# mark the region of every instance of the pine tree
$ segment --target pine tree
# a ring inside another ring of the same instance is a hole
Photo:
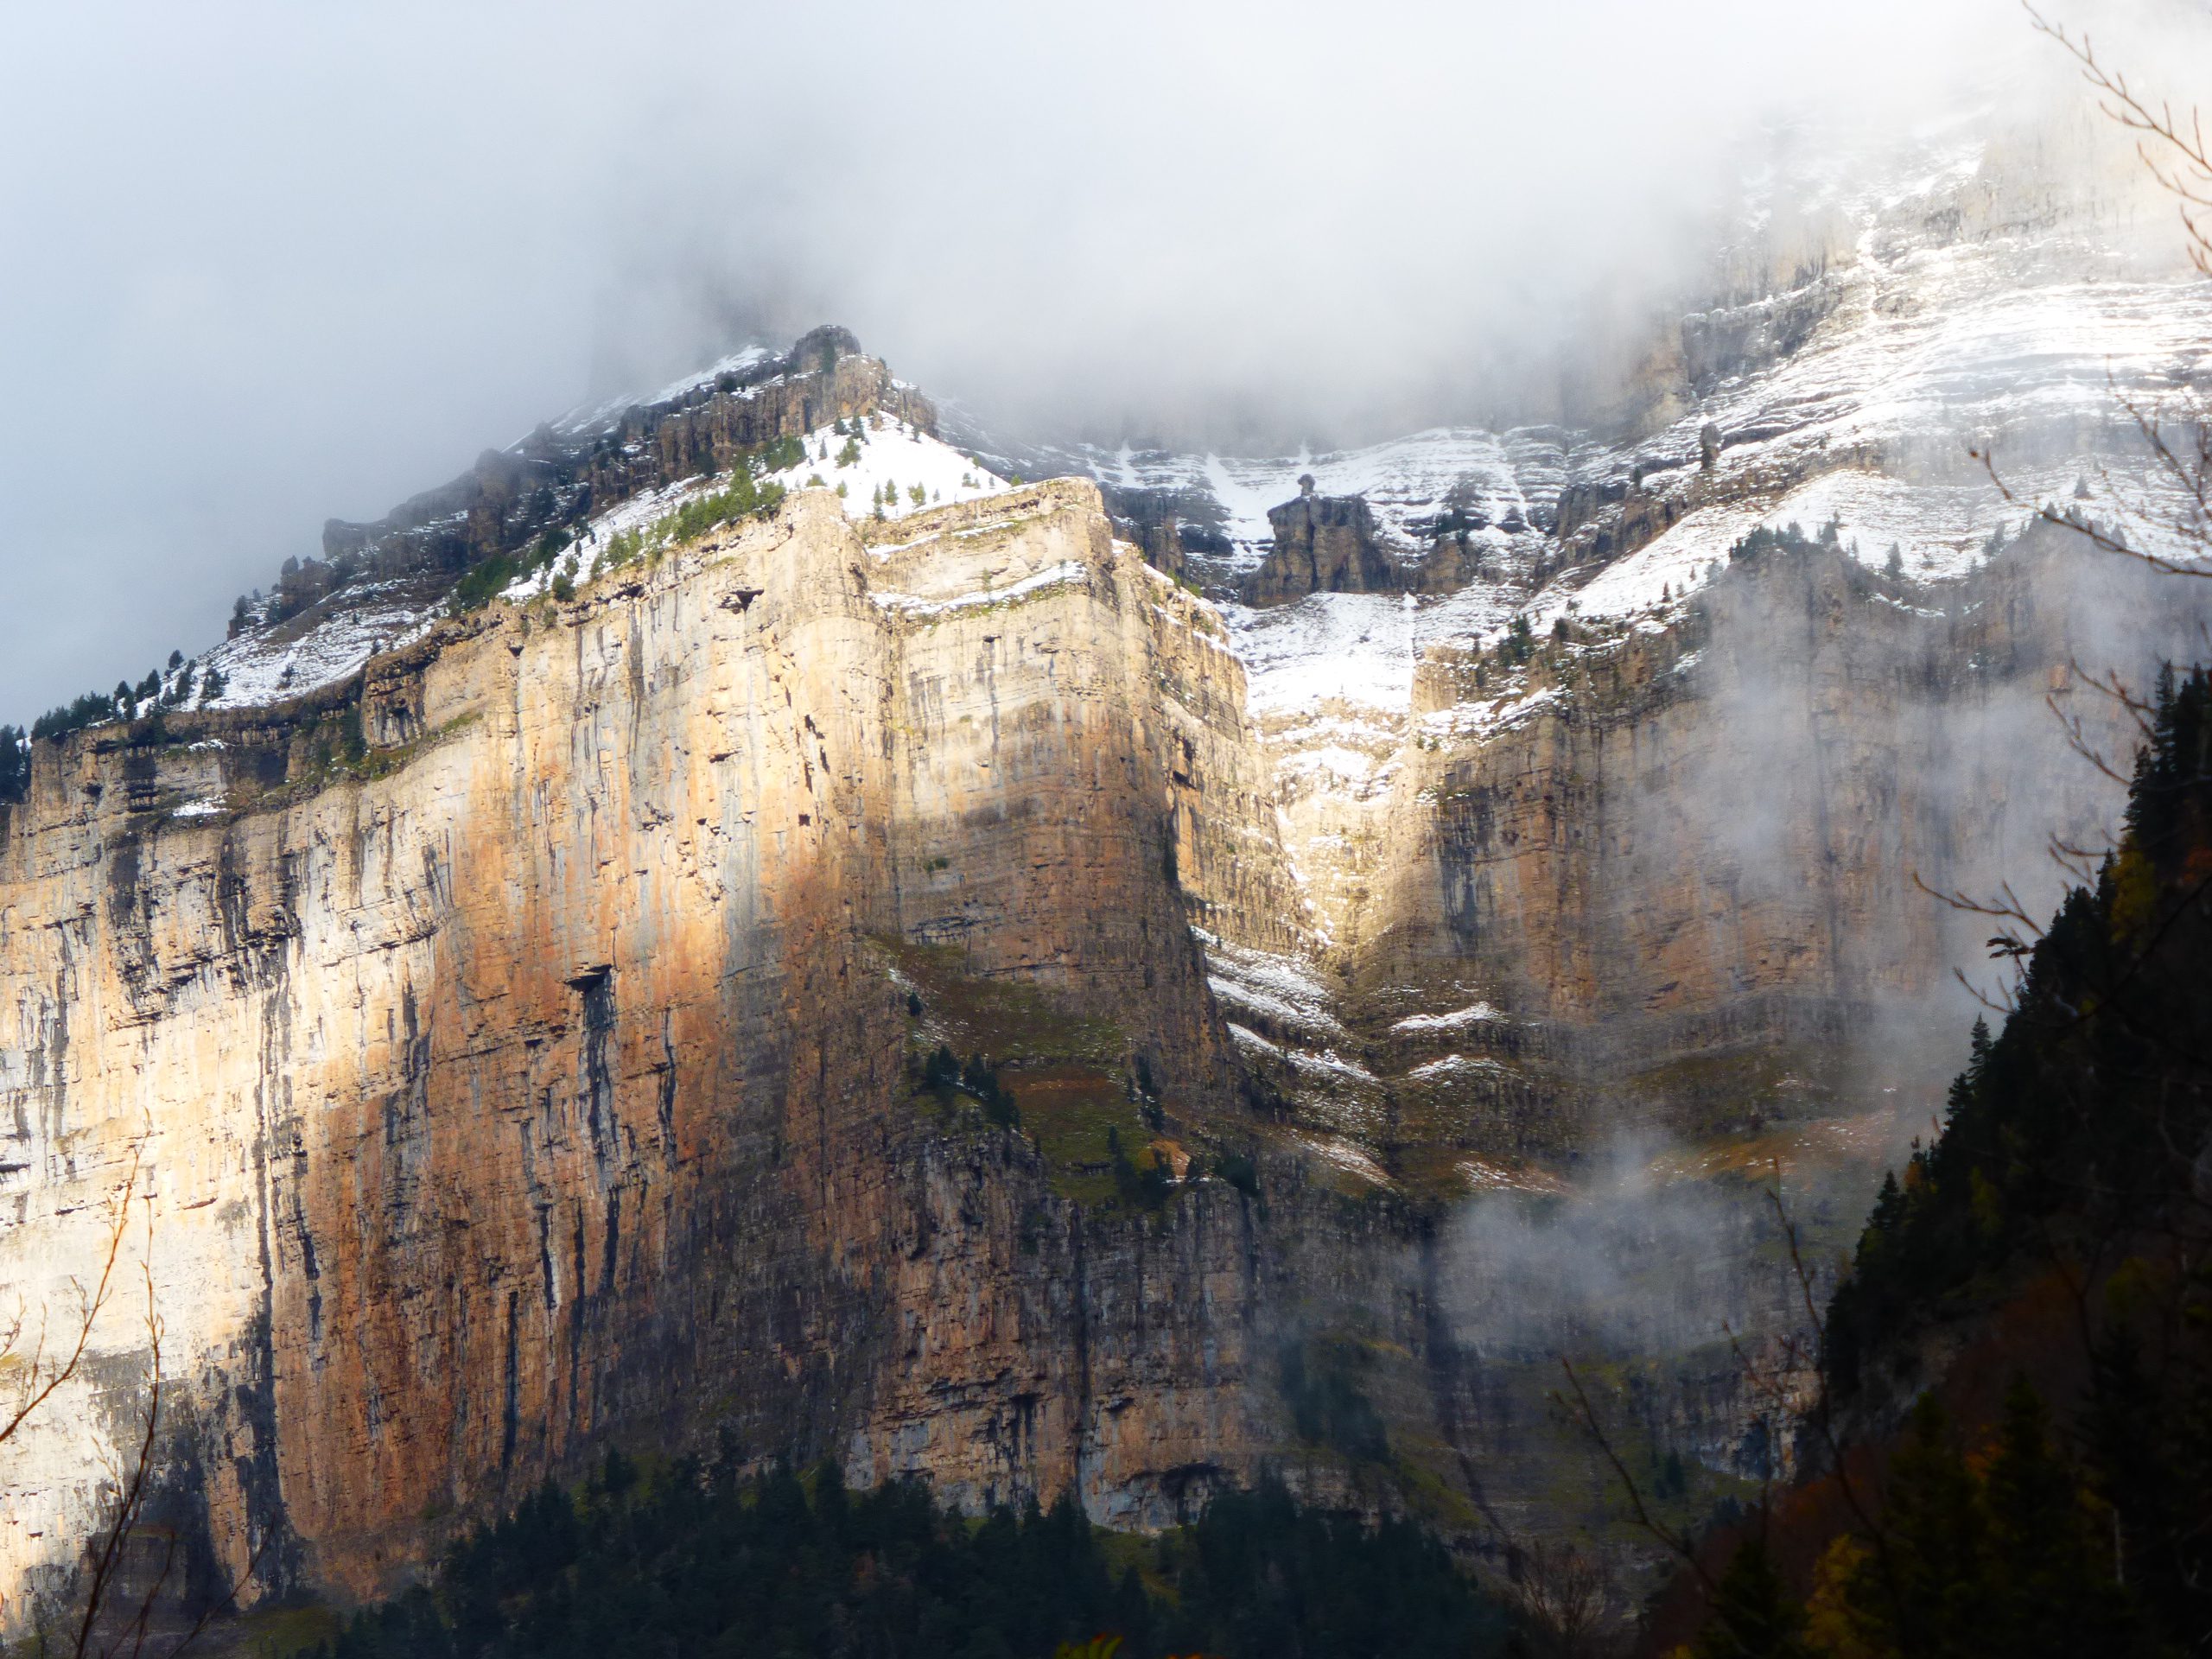
[[[29,740],[25,733],[11,725],[0,726],[0,803],[21,800],[27,790],[29,773]]]
[[[1806,1639],[1806,1610],[1789,1595],[1772,1562],[1762,1529],[1738,1548],[1715,1590],[1706,1621],[1688,1650],[1694,1659],[1815,1659]]]
[[[1904,1440],[1892,1459],[1881,1518],[1883,1544],[1862,1562],[1848,1589],[1849,1605],[1860,1636],[1877,1653],[1913,1656],[1913,1659],[1976,1659],[1989,1652],[1986,1619],[1988,1604],[1986,1520],[1976,1484],[1955,1445],[1943,1409],[1931,1393],[1923,1395],[1915,1408]]]
[[[2139,1648],[2127,1610],[2107,1570],[2108,1551],[2095,1548],[2073,1472],[2051,1445],[2049,1412],[2024,1376],[2015,1376],[2005,1397],[1998,1446],[1985,1478],[1993,1607],[1989,1624],[1993,1649],[2018,1659],[2060,1659],[2091,1652],[2116,1656]]]

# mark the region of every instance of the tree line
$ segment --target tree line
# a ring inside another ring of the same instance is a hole
[[[912,1481],[849,1492],[834,1463],[800,1475],[784,1466],[751,1471],[730,1446],[712,1461],[680,1461],[649,1475],[616,1453],[576,1492],[548,1484],[504,1520],[474,1533],[450,1554],[429,1584],[355,1616],[322,1659],[601,1659],[610,1653],[885,1659],[1036,1659],[1108,1636],[1125,1659],[1202,1652],[1232,1659],[1480,1658],[1508,1651],[1511,1621],[1421,1528],[1399,1521],[1373,1526],[1302,1505],[1277,1483],[1215,1497],[1192,1524],[1152,1539],[1105,1534],[1065,1494],[1049,1508],[1000,1506],[978,1521],[948,1512]]]

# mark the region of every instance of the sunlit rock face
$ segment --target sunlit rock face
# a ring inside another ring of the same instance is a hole
[[[171,1394],[170,1483],[233,1571],[264,1543],[266,1579],[365,1592],[424,1557],[454,1519],[481,1515],[612,1436],[661,1446],[724,1427],[762,1454],[836,1454],[861,1480],[918,1471],[970,1506],[1076,1488],[1103,1518],[1156,1523],[1251,1469],[1274,1409],[1247,1337],[1268,1295],[1246,1194],[1194,1173],[1173,1204],[1128,1217],[1070,1201],[1047,1155],[1057,1090],[1124,1113],[1135,1061],[1192,1147],[1234,1092],[1191,920],[1272,938],[1292,910],[1218,620],[1114,540],[1090,486],[1058,482],[857,528],[825,491],[556,603],[499,607],[444,625],[320,702],[105,728],[41,753],[30,798],[8,813],[0,893],[5,929],[6,1281],[35,1307],[92,1260],[101,1204],[137,1154],[151,1232],[126,1249],[149,1260]],[[97,1332],[98,1359],[0,1462],[11,1597],[99,1514],[100,1447],[121,1443],[145,1394],[147,1334],[119,1302]],[[1020,987],[1039,1030],[994,1046],[1003,1062],[1041,1060],[1029,1138],[917,1104],[908,1055],[969,988]]]

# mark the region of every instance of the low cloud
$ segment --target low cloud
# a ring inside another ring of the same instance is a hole
[[[526,6],[73,5],[16,17],[0,73],[0,492],[9,649],[0,655],[0,711],[22,714],[217,636],[231,595],[314,545],[324,516],[370,517],[589,394],[655,383],[749,332],[781,338],[825,317],[845,321],[909,377],[1006,422],[1103,434],[1328,437],[1492,410],[1535,385],[1597,315],[1630,319],[1693,267],[1760,133],[1889,131],[2026,46],[2026,24],[2001,0],[1783,10],[1750,0],[1331,7],[739,6],[556,3]]]

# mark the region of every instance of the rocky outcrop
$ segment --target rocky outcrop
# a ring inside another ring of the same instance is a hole
[[[925,397],[895,379],[881,360],[866,356],[849,330],[828,326],[804,335],[781,356],[766,356],[688,385],[658,401],[626,404],[538,430],[509,450],[486,450],[469,471],[443,486],[416,495],[375,523],[327,522],[321,559],[287,563],[269,620],[296,613],[357,582],[450,578],[491,556],[526,546],[546,531],[575,524],[639,493],[730,467],[738,452],[855,416],[882,411],[929,433],[936,429],[936,412]]]
[[[1257,606],[1278,604],[1313,593],[1371,593],[1392,591],[1402,585],[1397,563],[1379,543],[1374,517],[1363,496],[1329,497],[1313,494],[1309,490],[1293,500],[1268,511],[1274,546],[1264,563],[1244,581],[1242,596],[1247,603]]]
[[[1230,556],[1232,547],[1219,528],[1222,511],[1211,499],[1195,492],[1119,487],[1102,483],[1101,492],[1119,534],[1136,545],[1148,563],[1178,580],[1194,581]]]
[[[1727,380],[1755,372],[1796,352],[1842,301],[1844,283],[1828,273],[1824,251],[1810,267],[1792,272],[1791,280],[1770,290],[1690,314],[1681,321],[1681,369],[1694,395],[1706,395]]]

